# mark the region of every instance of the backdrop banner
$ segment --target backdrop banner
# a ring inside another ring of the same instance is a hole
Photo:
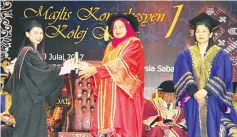
[[[205,12],[221,22],[221,24],[214,34],[214,43],[225,49],[229,54],[233,63],[233,81],[237,81],[237,5],[237,1],[211,1],[207,2],[203,1],[187,1],[183,2],[179,1],[133,1],[129,2],[123,1],[119,2],[113,1],[109,2],[105,1],[29,1],[12,1],[8,2],[1,2],[1,52],[1,66],[2,80],[6,75],[3,68],[9,63],[9,61],[15,58],[24,35],[21,22],[22,18],[27,18],[37,16],[41,16],[46,22],[45,32],[46,38],[46,51],[47,62],[53,64],[61,64],[64,59],[73,58],[76,50],[79,54],[79,57],[83,60],[101,60],[103,56],[106,43],[103,39],[103,35],[105,30],[106,22],[110,15],[118,13],[133,14],[137,17],[140,26],[139,37],[143,43],[145,51],[145,88],[144,95],[146,99],[150,99],[151,95],[162,81],[172,79],[172,74],[174,70],[174,62],[179,52],[184,49],[195,43],[194,34],[194,30],[189,26],[188,21],[201,12]]]

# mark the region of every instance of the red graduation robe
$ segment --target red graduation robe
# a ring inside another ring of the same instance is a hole
[[[172,103],[169,110],[165,107],[163,99],[159,98],[160,99],[156,100],[155,99],[147,101],[144,107],[144,112],[143,117],[144,123],[148,123],[146,122],[144,122],[153,116],[158,116],[159,118],[157,122],[162,121],[165,119],[172,119],[174,122],[180,126],[169,127],[167,126],[163,127],[157,126],[153,126],[147,131],[146,136],[149,137],[162,137],[166,136],[171,137],[185,137],[187,136],[187,132],[180,127],[184,127],[186,128],[184,116],[184,111],[178,108],[175,108],[174,103]]]
[[[144,100],[143,96],[144,82],[144,50],[141,41],[135,37],[131,37],[121,42],[115,49],[111,43],[107,46],[103,60],[101,66],[97,66],[97,72],[95,76],[94,76],[96,84],[96,89],[98,89],[97,99],[96,101],[93,119],[92,127],[91,131],[93,135],[100,134],[117,134],[123,137],[141,137],[142,131],[142,122],[143,104]]]

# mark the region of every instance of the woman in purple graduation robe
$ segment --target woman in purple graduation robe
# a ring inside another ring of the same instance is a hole
[[[212,45],[212,39],[213,29],[221,23],[204,13],[202,13],[188,22],[195,27],[195,36],[197,44],[189,47],[181,52],[178,56],[175,62],[173,79],[175,84],[175,88],[177,92],[177,105],[184,107],[185,111],[185,117],[188,130],[188,137],[219,137],[220,125],[221,123],[224,126],[229,137],[235,134],[237,130],[236,125],[237,122],[236,113],[233,107],[232,100],[233,93],[232,84],[232,69],[230,58],[226,51],[215,45]]]

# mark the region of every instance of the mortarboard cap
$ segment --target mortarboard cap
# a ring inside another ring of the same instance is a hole
[[[203,12],[201,13],[195,17],[191,20],[189,22],[190,24],[196,27],[197,27],[197,25],[203,24],[207,26],[212,30],[213,29],[222,23],[220,23],[220,22],[214,19],[214,18]]]
[[[175,92],[174,85],[172,80],[168,80],[163,82],[162,82],[158,88],[157,88],[159,91],[173,93]]]
[[[130,14],[126,14],[118,13],[119,14],[115,14],[111,15],[107,21],[107,24],[109,28],[109,30],[112,30],[112,28],[111,28],[114,21],[119,18],[122,18],[130,22],[128,23],[131,23],[131,25],[136,33],[137,32],[140,30],[138,29],[139,23],[137,19],[134,15]],[[112,31],[109,32],[112,34]]]
[[[22,26],[22,30],[25,32],[34,27],[39,27],[44,29],[46,25],[46,24],[45,20],[43,16],[32,16],[30,17],[29,17],[25,18],[27,17],[20,18],[21,26]]]

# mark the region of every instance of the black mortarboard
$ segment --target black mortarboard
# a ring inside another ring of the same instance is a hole
[[[193,18],[193,19],[189,21],[190,24],[196,27],[197,27],[197,25],[203,24],[209,27],[211,30],[221,24],[220,22],[214,19],[214,18],[203,12],[201,13],[197,16]]]
[[[39,27],[43,29],[44,30],[46,25],[47,25],[45,20],[44,17],[45,16],[32,16],[28,17],[23,17],[18,19],[20,19],[20,23],[22,30],[24,33],[34,27]],[[37,49],[41,55],[42,58],[44,58],[44,50],[45,44],[44,42],[46,37],[43,37],[43,39],[40,45],[42,46],[37,46]],[[23,47],[28,46],[29,46],[29,44],[33,45],[31,44],[29,39],[27,39],[26,35],[24,35],[25,37],[21,44],[19,52]]]
[[[174,85],[172,80],[168,80],[163,82],[162,82],[158,88],[157,88],[159,91],[173,93],[175,92]]]
[[[44,29],[46,25],[45,21],[43,16],[34,16],[30,17],[26,18],[27,17],[20,18],[21,25],[24,32],[25,32],[30,29],[34,27],[39,27]]]
[[[140,30],[138,29],[139,23],[137,19],[134,15],[130,14],[126,14],[118,13],[119,14],[115,14],[111,15],[107,21],[107,24],[109,28],[109,30],[112,30],[111,28],[114,21],[119,18],[122,18],[130,22],[128,23],[131,23],[131,25],[136,33],[137,32]],[[111,31],[109,32],[112,33]]]

